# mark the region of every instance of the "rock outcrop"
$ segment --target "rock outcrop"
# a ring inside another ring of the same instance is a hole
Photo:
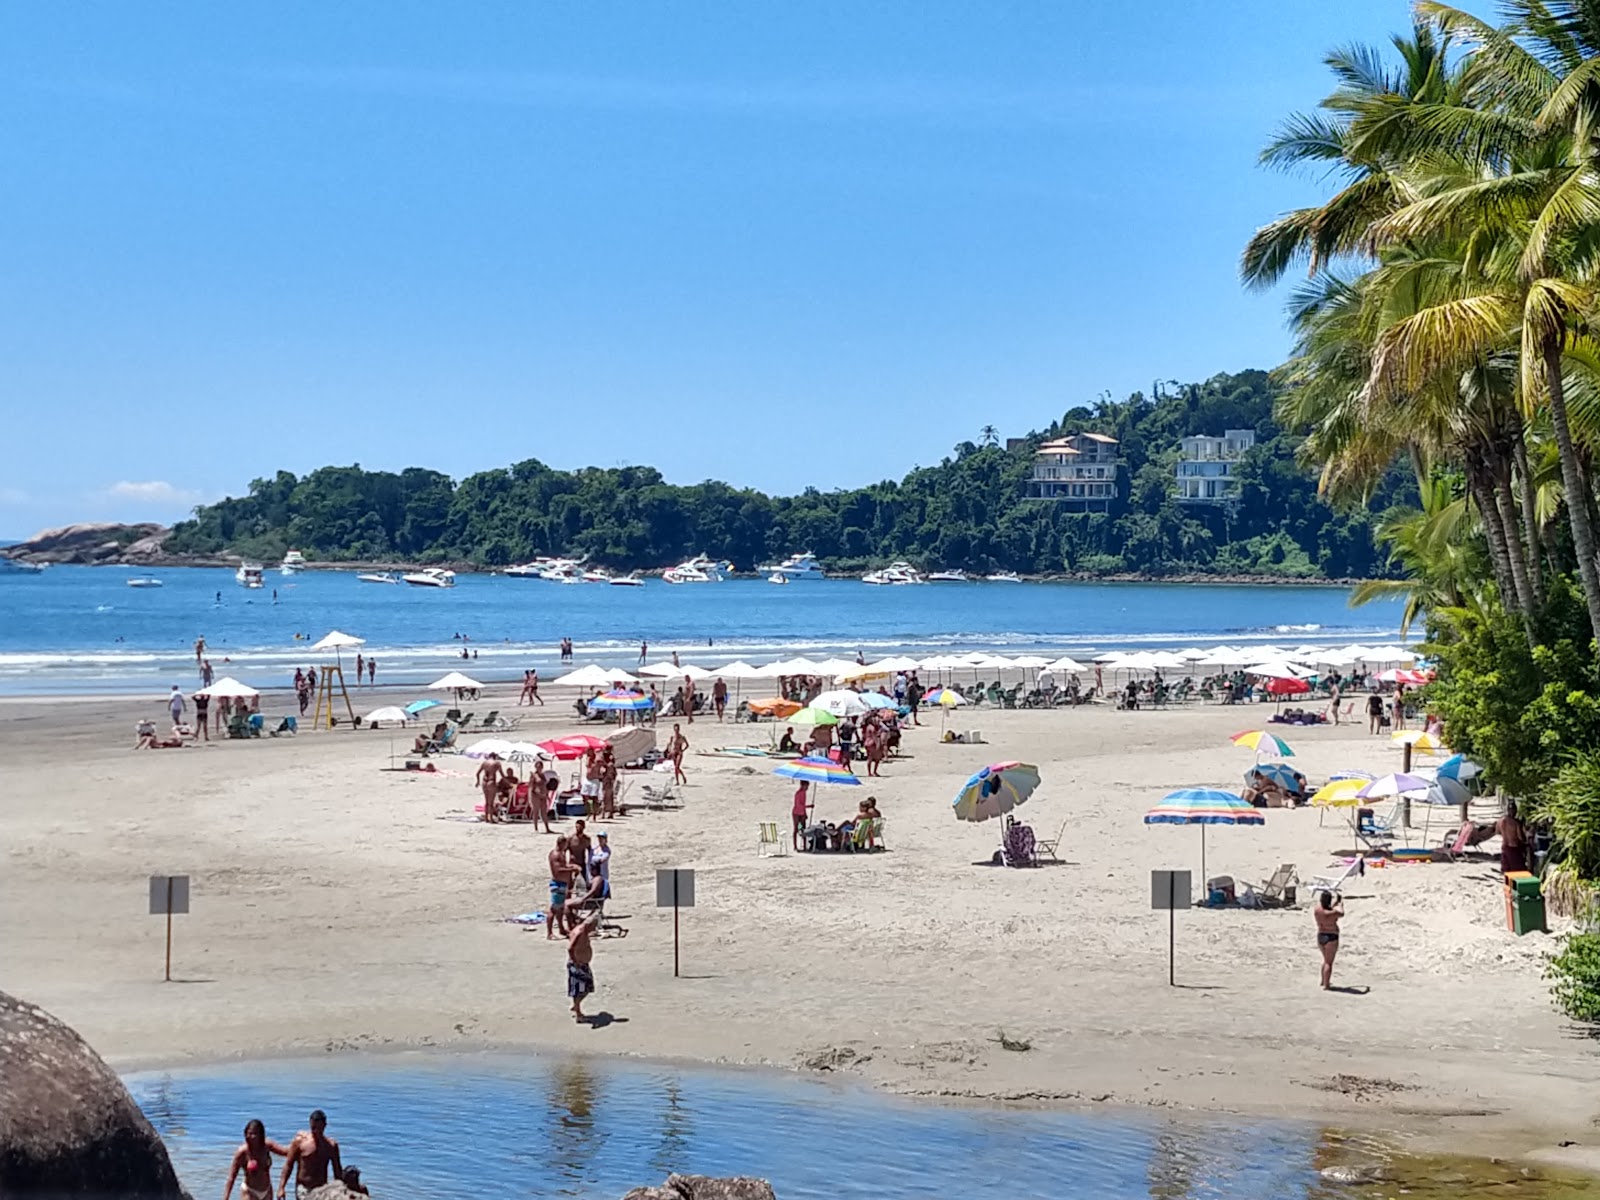
[[[150,560],[162,556],[164,540],[170,532],[169,528],[155,523],[123,524],[98,522],[77,524],[41,531],[25,541],[6,547],[4,556],[31,562],[89,564]]]
[[[0,991],[0,1173],[0,1196],[13,1200],[104,1197],[119,1200],[187,1200],[161,1140],[116,1075],[72,1029],[39,1008]]]
[[[621,1200],[775,1200],[774,1188],[765,1180],[752,1177],[711,1177],[696,1175],[682,1175],[673,1173],[662,1186],[635,1188],[624,1196]]]

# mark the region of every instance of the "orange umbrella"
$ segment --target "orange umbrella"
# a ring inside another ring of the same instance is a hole
[[[750,708],[752,712],[759,716],[784,719],[800,711],[802,706],[795,702],[781,698],[771,698],[750,702]]]

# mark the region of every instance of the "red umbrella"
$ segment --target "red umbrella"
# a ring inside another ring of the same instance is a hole
[[[603,739],[587,734],[575,734],[538,743],[540,747],[546,750],[559,760],[566,761],[580,758],[590,750],[603,750],[607,744]]]
[[[1266,689],[1269,694],[1278,696],[1299,695],[1309,693],[1311,689],[1310,685],[1302,679],[1290,678],[1271,678],[1266,685]]]

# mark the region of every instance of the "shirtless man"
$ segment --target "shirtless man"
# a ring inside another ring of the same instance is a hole
[[[591,964],[593,953],[591,934],[602,918],[597,909],[577,922],[568,933],[567,980],[567,990],[571,1003],[571,1010],[576,1021],[582,1022],[588,1019],[581,1009],[583,998],[592,994],[594,990],[594,978]]]
[[[727,687],[723,679],[719,676],[714,682],[712,695],[714,708],[719,722],[723,721],[728,697]]]
[[[565,916],[565,908],[576,870],[570,861],[568,839],[566,835],[558,836],[554,847],[548,856],[550,900],[547,918],[547,940],[552,940],[557,930],[565,937],[568,931]]]
[[[688,740],[683,734],[679,724],[674,723],[672,736],[669,740],[666,749],[666,755],[673,764],[674,772],[674,783],[686,783],[687,779],[682,766],[683,757],[689,746]]]
[[[195,646],[195,652],[197,671],[201,670],[203,663],[206,646],[205,637],[201,635],[196,639]]]
[[[481,788],[484,805],[483,821],[494,824],[496,818],[496,798],[503,767],[496,755],[491,754],[480,764],[474,780]]]
[[[574,879],[581,878],[586,884],[589,876],[589,860],[592,844],[590,836],[586,831],[586,822],[579,818],[575,823],[573,833],[568,836],[567,841],[568,854],[575,872]]]
[[[319,1108],[310,1114],[308,1131],[299,1132],[289,1146],[282,1171],[277,1195],[279,1200],[285,1200],[291,1170],[296,1169],[296,1195],[299,1197],[329,1182],[331,1166],[332,1178],[339,1178],[343,1172],[337,1142],[325,1135],[326,1116]]]

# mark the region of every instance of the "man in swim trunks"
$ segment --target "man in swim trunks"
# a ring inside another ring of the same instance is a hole
[[[567,983],[567,993],[572,1002],[571,1009],[575,1019],[580,1022],[588,1019],[582,1011],[583,998],[593,994],[595,985],[592,964],[593,947],[590,936],[601,920],[601,913],[597,910],[577,921],[568,934]]]
[[[343,1172],[340,1160],[338,1143],[325,1135],[326,1115],[319,1109],[310,1113],[309,1130],[300,1132],[290,1144],[283,1167],[277,1194],[279,1200],[285,1199],[291,1169],[296,1169],[296,1196],[301,1197],[329,1181],[331,1168],[332,1178],[339,1178]]]
[[[552,940],[557,930],[565,937],[568,931],[565,919],[565,907],[576,869],[569,860],[569,839],[565,834],[557,838],[555,846],[548,856],[550,900],[547,918],[547,940]]]

